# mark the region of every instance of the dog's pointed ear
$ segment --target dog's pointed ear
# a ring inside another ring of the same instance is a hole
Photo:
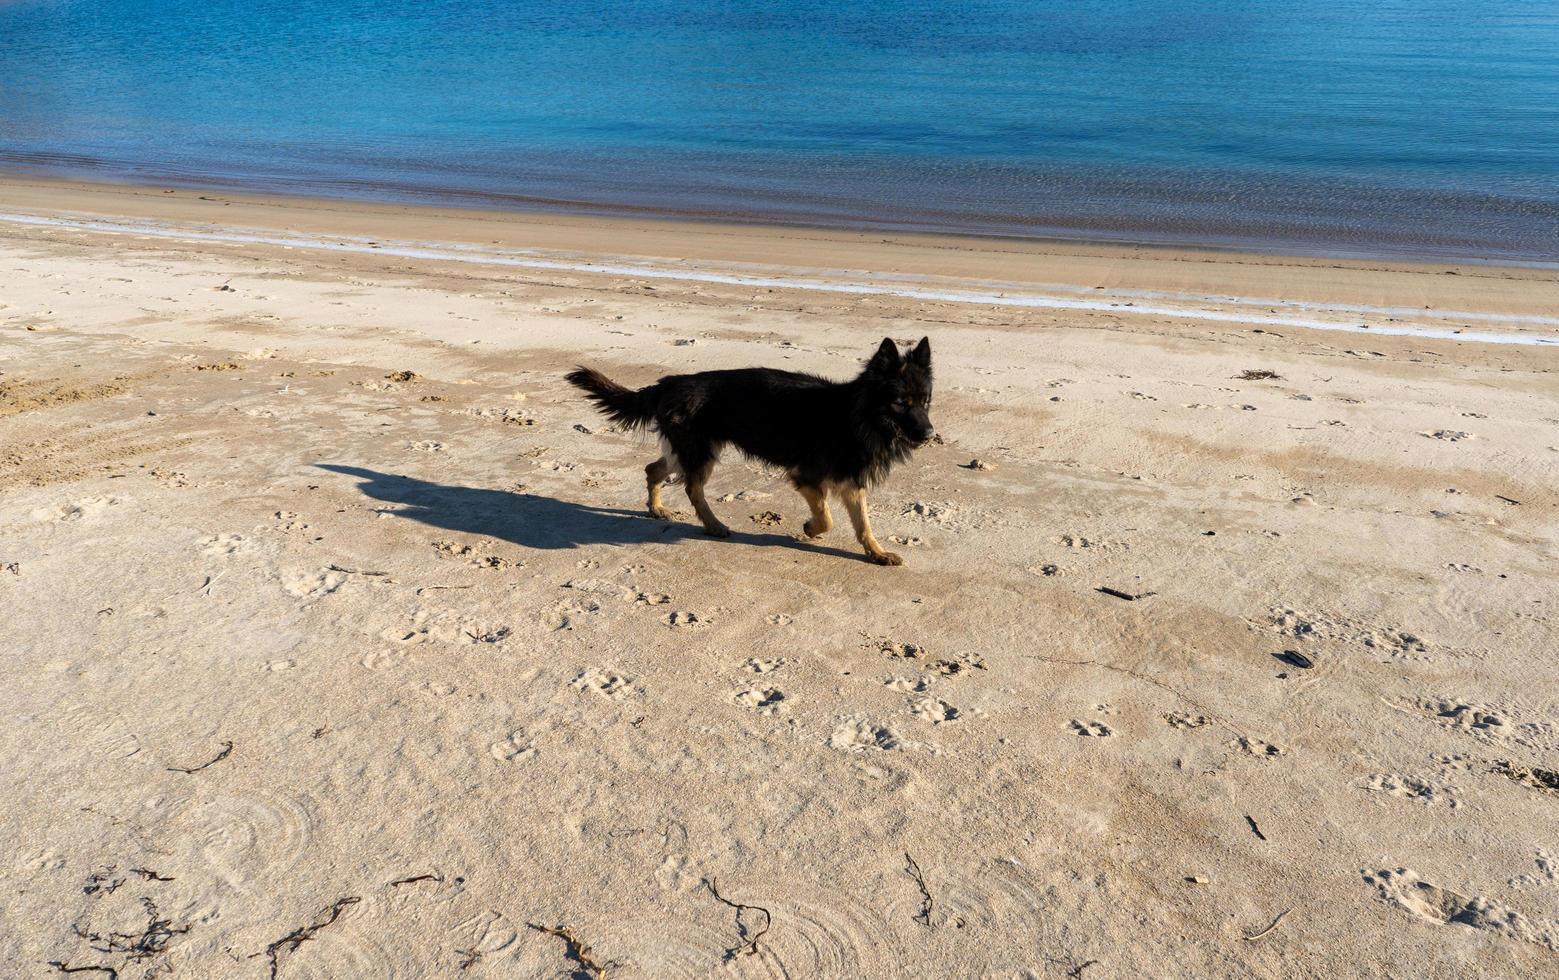
[[[909,356],[909,361],[921,368],[929,370],[931,365],[931,350],[928,337],[923,337],[919,343],[913,350]]]
[[[896,345],[892,338],[885,337],[881,344],[867,365],[866,371],[873,374],[884,375],[892,374],[899,369],[901,362],[900,354]]]

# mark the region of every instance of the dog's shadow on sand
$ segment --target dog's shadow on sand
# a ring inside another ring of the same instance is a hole
[[[685,521],[666,522],[649,517],[645,511],[582,504],[534,494],[437,483],[361,467],[333,464],[316,464],[320,469],[360,479],[359,488],[366,496],[398,506],[392,513],[433,527],[500,539],[524,548],[544,550],[569,549],[592,544],[627,545],[671,544],[688,538],[704,538],[701,526]],[[777,534],[734,531],[728,543],[793,548],[811,553],[865,559],[862,555]]]

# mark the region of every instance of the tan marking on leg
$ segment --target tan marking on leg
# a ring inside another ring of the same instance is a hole
[[[691,474],[686,474],[686,490],[688,497],[704,526],[706,533],[714,537],[724,538],[730,536],[730,529],[723,524],[713,512],[705,498],[704,487],[711,467],[695,477]]]
[[[863,487],[840,487],[839,495],[850,517],[857,538],[873,561],[882,565],[903,565],[903,560],[899,555],[883,550],[873,535],[868,518],[865,491]]]
[[[647,506],[651,515],[662,520],[670,520],[672,515],[665,509],[661,501],[660,489],[670,473],[670,465],[665,458],[660,458],[645,467],[648,492]]]
[[[798,491],[808,503],[812,517],[804,523],[804,533],[810,537],[817,537],[828,532],[832,527],[832,519],[827,505],[826,494],[821,488],[810,486],[797,486]]]

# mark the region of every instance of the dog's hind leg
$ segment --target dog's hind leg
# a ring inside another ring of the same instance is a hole
[[[797,489],[809,506],[812,516],[804,524],[804,533],[810,537],[817,537],[829,531],[832,526],[832,519],[827,504],[825,492],[820,487],[808,485],[797,485]]]
[[[874,537],[868,518],[864,488],[852,486],[839,489],[839,495],[851,519],[858,541],[862,544],[871,560],[877,564],[895,566],[903,564],[903,559],[898,555],[884,550]]]
[[[703,524],[706,533],[711,536],[721,538],[729,537],[731,533],[728,527],[721,522],[711,509],[705,497],[704,488],[713,466],[712,462],[696,471],[685,473],[686,493],[696,512]]]
[[[654,517],[663,520],[669,520],[673,517],[664,507],[661,500],[661,487],[670,474],[671,466],[663,456],[645,467],[648,492],[647,506],[650,514]]]

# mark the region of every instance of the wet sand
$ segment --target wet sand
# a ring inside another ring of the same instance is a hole
[[[129,976],[613,976],[1039,976],[1546,975],[1559,964],[1559,682],[1554,681],[1559,399],[1555,270],[1287,258],[1212,252],[418,209],[12,180],[0,183],[0,593],[10,643],[4,678],[0,959],[33,976],[102,964]],[[847,377],[884,336],[933,339],[941,436],[871,496],[876,534],[907,566],[868,565],[844,527],[815,542],[800,534],[806,504],[776,475],[729,455],[710,485],[732,540],[705,539],[675,486],[676,524],[642,516],[642,470],[654,443],[607,429],[560,376],[582,360],[631,385],[675,371],[763,364]]]

